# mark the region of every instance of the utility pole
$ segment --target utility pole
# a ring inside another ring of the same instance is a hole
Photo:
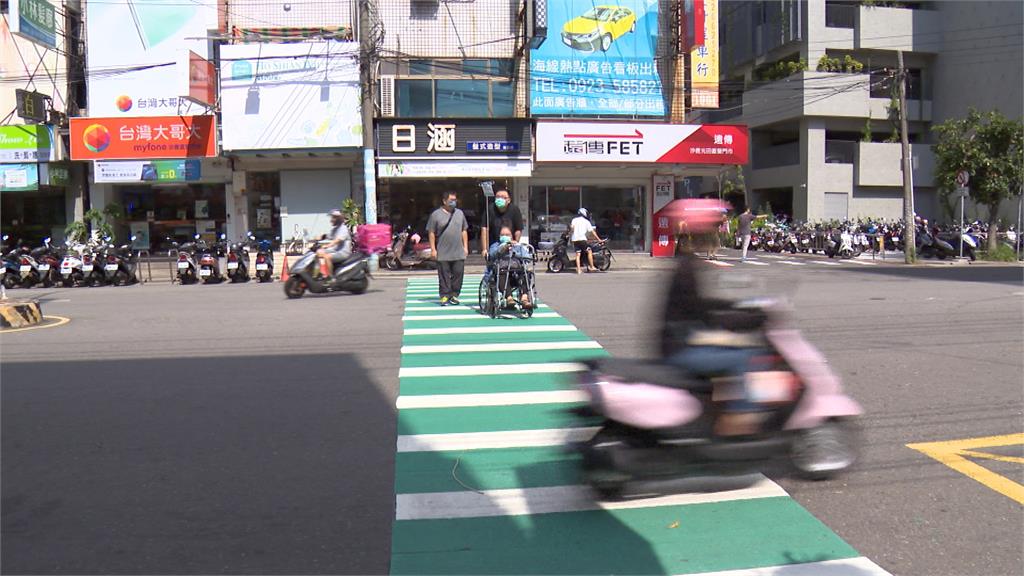
[[[363,138],[364,213],[366,224],[377,224],[377,206],[373,120],[374,116],[373,85],[373,59],[375,49],[371,35],[372,26],[369,13],[369,3],[376,0],[359,0],[357,5],[360,49],[359,60],[361,73],[362,95],[361,106]],[[377,255],[372,255],[370,263],[371,269],[377,270]]]
[[[905,262],[911,265],[916,259],[916,236],[915,232],[913,187],[912,180],[912,162],[910,151],[907,122],[906,83],[906,72],[904,66],[902,50],[897,50],[898,64],[898,75],[899,105],[904,194],[904,207],[903,212],[905,225],[904,234],[904,244]]]

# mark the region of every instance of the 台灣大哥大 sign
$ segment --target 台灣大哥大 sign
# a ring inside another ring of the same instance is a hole
[[[70,122],[70,134],[71,154],[73,160],[158,159],[163,158],[212,157],[217,155],[215,117],[211,116],[156,116],[131,118],[72,118]]]

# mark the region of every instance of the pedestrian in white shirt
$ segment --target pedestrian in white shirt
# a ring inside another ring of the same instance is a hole
[[[595,270],[593,253],[589,246],[589,242],[591,235],[600,242],[606,242],[598,236],[595,228],[588,217],[588,211],[584,208],[580,208],[578,212],[578,216],[571,221],[570,226],[572,232],[571,239],[576,252],[576,266],[577,274],[581,274],[581,264],[580,259],[582,251],[586,251],[588,256],[589,270]]]

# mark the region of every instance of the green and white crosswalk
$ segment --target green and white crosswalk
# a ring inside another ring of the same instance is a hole
[[[612,502],[596,502],[583,484],[577,456],[563,449],[567,442],[584,440],[595,432],[597,423],[567,413],[582,400],[567,380],[578,360],[605,354],[599,345],[550,308],[541,306],[532,318],[489,318],[475,311],[478,276],[465,278],[461,306],[438,307],[436,279],[411,279],[407,289],[398,407],[398,438],[395,470],[396,516],[393,528],[391,574],[713,574],[721,576],[883,575],[887,573],[853,549],[767,478],[761,477],[752,486],[710,493],[687,493]]]

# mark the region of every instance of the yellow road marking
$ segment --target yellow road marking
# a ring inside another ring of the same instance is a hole
[[[1005,435],[938,442],[908,444],[907,447],[918,451],[965,475],[991,489],[1024,505],[1024,486],[967,459],[967,457],[974,457],[1014,463],[1024,463],[1024,459],[1011,456],[1004,456],[972,451],[976,448],[989,448],[1024,444],[1024,433]]]
[[[36,325],[13,329],[6,329],[0,330],[0,334],[5,334],[23,331],[48,328],[60,326],[70,322],[70,318],[52,315],[47,315],[43,316],[43,320],[56,320],[56,322],[49,324],[42,324]]]

